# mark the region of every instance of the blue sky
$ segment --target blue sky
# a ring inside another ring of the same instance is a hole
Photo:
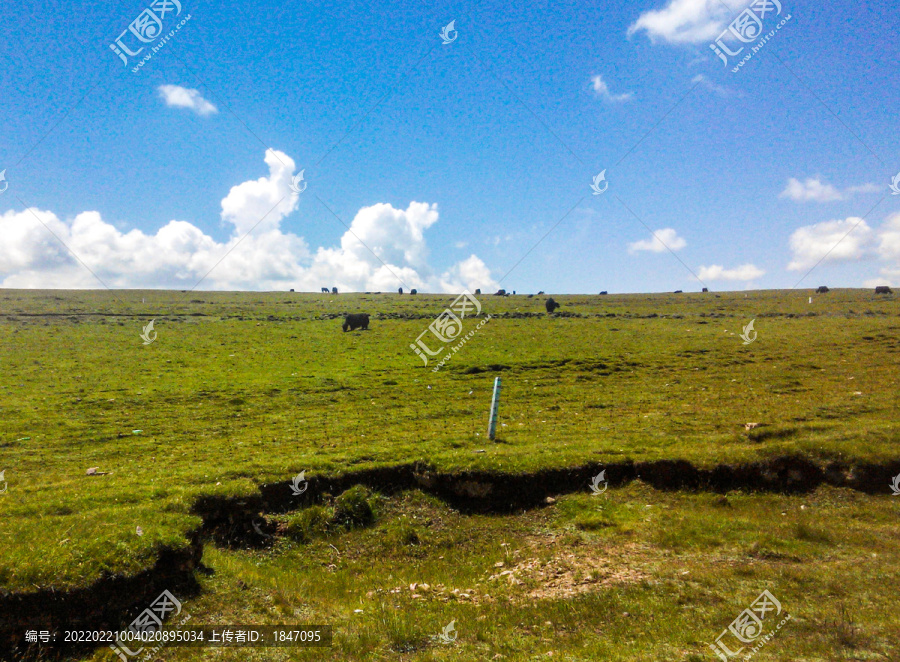
[[[657,0],[606,6],[558,2],[514,6],[500,2],[225,4],[186,0],[162,19],[166,33],[189,14],[190,18],[136,74],[130,69],[146,51],[124,65],[109,46],[151,2],[101,5],[82,3],[13,3],[4,12],[0,163],[9,186],[0,196],[0,284],[6,287],[102,287],[94,274],[110,287],[194,287],[220,289],[305,289],[388,290],[403,285],[426,291],[503,287],[521,292],[626,292],[700,289],[695,273],[712,289],[790,288],[822,258],[803,286],[900,285],[900,200],[888,187],[900,167],[897,149],[899,20],[891,4],[784,3],[763,17],[764,33],[791,17],[736,74],[708,46],[732,20],[714,0]],[[593,196],[590,182],[604,168],[609,189]],[[297,196],[286,187],[301,169],[308,188]],[[438,33],[453,19],[456,39],[445,46]],[[749,5],[729,2],[735,16]],[[651,229],[681,260],[654,240]],[[51,231],[88,267],[55,241]]]

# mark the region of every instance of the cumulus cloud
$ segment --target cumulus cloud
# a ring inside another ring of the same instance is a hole
[[[858,217],[850,217],[843,220],[833,220],[799,228],[790,236],[789,245],[793,258],[788,266],[788,270],[798,270],[809,269],[821,261],[834,263],[860,260],[872,249],[873,231],[863,219]]]
[[[900,286],[900,212],[888,217],[879,228],[874,229],[859,217],[828,221],[799,228],[790,237],[789,244],[793,258],[787,267],[792,270],[810,269],[821,261],[825,264],[831,263],[864,262],[879,266],[879,276],[863,281],[866,287],[882,285]]]
[[[592,89],[605,100],[609,102],[623,102],[632,98],[633,94],[632,92],[628,92],[620,94],[612,94],[609,89],[607,84],[603,79],[601,75],[594,75],[591,79]]]
[[[765,271],[749,263],[731,269],[727,269],[720,265],[701,266],[698,271],[698,278],[702,281],[714,281],[718,280],[737,281],[751,281],[764,275]]]
[[[94,274],[111,288],[191,288],[203,279],[199,289],[236,290],[273,290],[294,288],[303,291],[318,291],[321,286],[336,286],[343,291],[391,291],[402,285],[422,291],[460,292],[464,287],[489,289],[498,287],[487,266],[474,254],[437,275],[430,265],[425,232],[438,221],[437,205],[411,201],[405,210],[382,202],[359,210],[337,246],[311,249],[302,237],[282,231],[279,223],[298,207],[298,196],[288,188],[295,165],[286,154],[269,150],[264,157],[270,175],[234,186],[222,200],[221,219],[233,229],[230,237],[220,243],[187,221],[171,220],[152,235],[136,230],[122,232],[102,219],[98,211],[85,211],[66,221],[47,210],[8,211],[0,216],[0,286],[28,288],[100,288]],[[68,246],[80,259],[81,263],[62,245]]]
[[[662,9],[643,12],[627,31],[629,36],[641,30],[645,31],[653,44],[661,41],[672,44],[698,44],[711,41],[720,35],[730,17],[730,10],[719,0],[670,0]]]
[[[789,178],[786,186],[779,196],[781,198],[788,198],[795,201],[802,202],[812,201],[817,202],[828,202],[848,199],[852,194],[877,192],[880,187],[870,183],[848,187],[842,191],[830,184],[822,181],[820,177],[808,178],[802,182],[795,178]]]
[[[161,85],[157,89],[161,97],[168,107],[172,107],[187,108],[202,116],[206,116],[218,112],[217,108],[202,96],[198,90],[174,85]]]
[[[648,251],[656,253],[661,253],[668,250],[675,251],[679,250],[685,247],[687,243],[684,239],[680,237],[674,229],[668,228],[655,230],[651,238],[634,242],[628,245],[628,252],[633,253],[641,251]]]

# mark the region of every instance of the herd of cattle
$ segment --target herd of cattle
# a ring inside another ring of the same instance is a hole
[[[368,330],[369,320],[369,315],[365,313],[353,313],[345,315],[342,326],[343,332],[358,330],[356,329]],[[561,307],[551,296],[544,302],[546,313],[551,314]],[[892,294],[892,289],[888,286],[878,286],[874,289],[876,294]],[[831,289],[824,285],[817,288],[816,293],[828,293]],[[338,289],[335,287],[330,290],[323,286],[322,293],[338,294]],[[501,289],[494,295],[501,296],[510,296],[507,292]],[[410,292],[411,296],[417,294],[417,290],[413,288]],[[476,289],[475,294],[480,295],[482,290]],[[398,293],[403,295],[403,289],[399,288]],[[708,288],[703,288],[703,292],[708,292]],[[544,295],[543,290],[537,294]],[[680,289],[674,293],[681,293]],[[600,294],[608,294],[605,291]],[[527,295],[530,297],[534,295]]]

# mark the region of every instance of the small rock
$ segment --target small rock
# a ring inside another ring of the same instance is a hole
[[[628,612],[623,612],[622,616],[625,617],[629,617],[630,615],[630,613]]]
[[[356,609],[355,608],[354,613],[363,613],[363,610],[361,609]]]
[[[483,449],[479,449],[474,451],[476,453],[484,453],[487,452]]]
[[[746,431],[749,431],[760,426],[761,424],[757,422],[749,422],[744,425]]]
[[[144,533],[143,529],[139,526],[137,526],[136,529],[136,533],[138,536],[142,536],[145,534]]]
[[[552,497],[549,496],[545,498],[545,503],[549,505],[555,504],[556,503],[556,499]]]
[[[411,591],[415,591],[416,588],[418,584],[417,583],[413,583],[409,585],[410,592]]]
[[[506,564],[502,561],[495,563],[494,566],[495,567],[499,568],[504,566]]]

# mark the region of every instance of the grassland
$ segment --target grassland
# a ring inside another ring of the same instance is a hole
[[[799,454],[816,462],[887,462],[899,459],[900,300],[857,290],[835,290],[807,301],[810,291],[618,296],[557,296],[563,315],[545,316],[542,297],[481,297],[490,320],[442,370],[432,373],[408,347],[453,297],[358,294],[3,291],[0,295],[0,466],[9,489],[0,496],[0,586],[11,593],[84,587],[108,573],[134,573],[151,565],[162,548],[183,546],[202,522],[190,509],[200,496],[253,495],[260,483],[284,481],[304,469],[309,477],[419,461],[445,473],[472,468],[517,473],[584,463],[683,459],[701,467]],[[897,508],[890,498],[822,489],[813,496],[734,495],[720,508],[711,495],[669,495],[636,484],[608,492],[603,512],[589,496],[569,495],[547,509],[506,517],[466,517],[416,493],[379,501],[376,526],[305,543],[281,541],[269,551],[206,549],[203,561],[215,570],[187,610],[209,622],[262,622],[275,615],[336,623],[335,659],[487,659],[498,654],[522,660],[553,650],[572,659],[709,659],[707,644],[766,586],[777,584],[796,619],[764,652],[772,659],[890,659],[898,622],[882,597],[897,593]],[[382,592],[414,582],[468,589],[485,582],[503,541],[545,562],[550,551],[592,550],[576,566],[585,574],[602,559],[623,576],[570,597],[551,593],[516,602],[517,583],[496,591],[497,602],[459,606],[460,643],[442,648],[428,638],[450,619],[449,603]],[[405,545],[401,524],[410,512],[454,524],[422,532],[423,544]],[[504,379],[499,441],[485,439],[491,384],[496,375]],[[358,311],[372,314],[371,331],[343,334],[337,316]],[[304,651],[246,652],[219,659],[306,659]],[[213,653],[172,649],[162,659],[196,659]],[[159,337],[146,346],[138,334],[152,318]],[[748,346],[738,336],[752,318],[759,336]],[[834,631],[841,634],[841,656],[828,657]],[[850,611],[841,624],[826,627],[843,603]],[[799,509],[815,501],[816,519]],[[645,505],[664,515],[643,518]],[[746,422],[764,424],[747,433]],[[86,476],[92,466],[105,475]]]

